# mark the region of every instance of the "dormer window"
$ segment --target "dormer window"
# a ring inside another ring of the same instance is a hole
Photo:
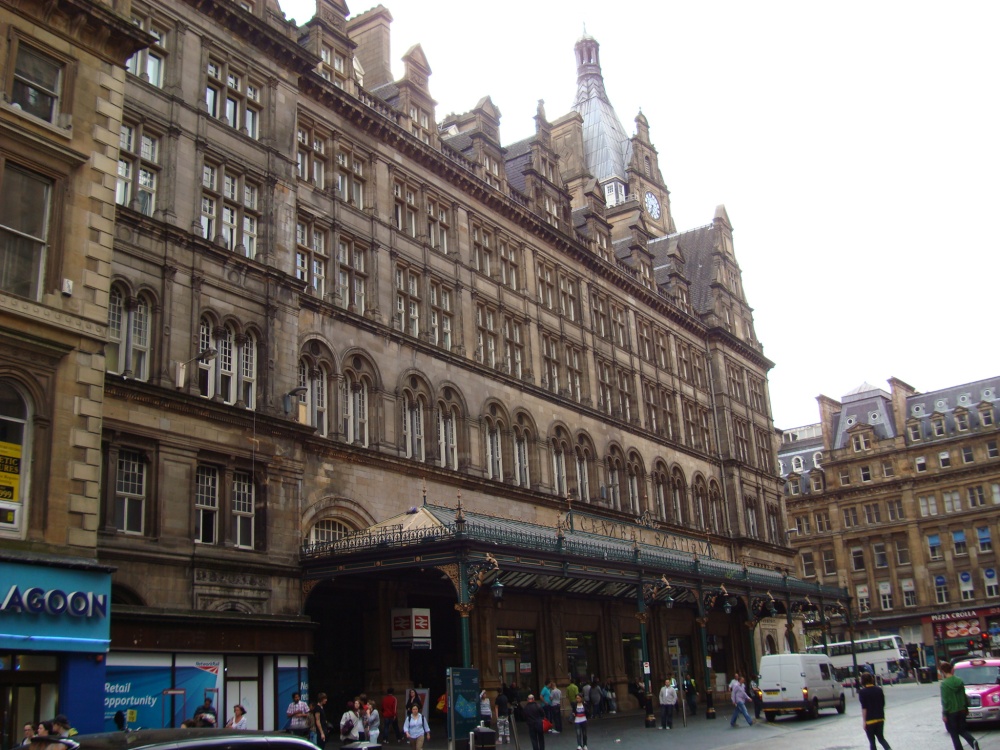
[[[866,433],[861,433],[853,435],[852,439],[852,444],[854,452],[860,452],[871,448],[870,436]]]
[[[607,207],[613,207],[625,201],[627,196],[625,184],[618,180],[613,180],[605,184],[604,188]]]

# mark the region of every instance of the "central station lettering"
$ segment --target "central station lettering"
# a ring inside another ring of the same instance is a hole
[[[696,553],[701,556],[714,557],[712,546],[709,542],[670,534],[630,524],[577,515],[567,520],[569,528],[584,532],[631,542],[634,534],[639,543],[654,547],[691,553]]]

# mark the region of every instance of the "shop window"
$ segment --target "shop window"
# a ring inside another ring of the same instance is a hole
[[[0,537],[19,537],[26,528],[28,505],[30,495],[27,468],[30,464],[31,427],[28,402],[11,382],[0,380],[0,441],[4,448],[0,457],[0,523]]]

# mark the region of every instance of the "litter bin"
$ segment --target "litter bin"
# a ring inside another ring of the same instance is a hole
[[[920,684],[930,684],[932,681],[931,674],[931,670],[926,667],[922,667],[918,669],[918,680]]]
[[[496,746],[496,732],[491,727],[480,726],[474,728],[473,733],[474,747],[469,750],[495,750]]]

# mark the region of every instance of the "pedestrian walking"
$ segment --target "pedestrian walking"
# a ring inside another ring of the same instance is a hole
[[[584,700],[582,694],[577,694],[575,703],[571,706],[571,710],[576,736],[577,746],[576,750],[588,750],[587,743],[587,722],[589,715],[589,706]]]
[[[388,687],[385,695],[382,700],[381,709],[381,714],[383,725],[381,734],[385,739],[386,744],[389,740],[389,730],[391,729],[396,742],[400,741],[402,737],[398,719],[398,702],[393,687]]]
[[[661,710],[661,716],[660,729],[672,729],[673,717],[674,709],[678,700],[678,696],[671,679],[667,678],[659,692],[659,699]]]
[[[968,711],[968,702],[963,681],[954,675],[952,663],[944,661],[939,664],[939,669],[944,677],[940,684],[940,692],[943,718],[948,732],[952,740],[954,750],[961,750],[960,737],[966,740],[972,750],[980,750],[978,742],[966,727],[966,719]]]
[[[425,717],[421,714],[419,703],[411,705],[410,712],[406,718],[403,728],[405,738],[409,741],[412,750],[423,750],[424,740],[430,740],[429,727]]]
[[[534,694],[529,694],[527,698],[527,702],[523,708],[522,712],[528,728],[532,750],[545,750],[545,734],[544,727],[545,713],[543,708],[535,699]]]
[[[687,703],[689,715],[693,716],[696,714],[697,704],[697,688],[695,680],[692,675],[684,679],[683,686],[684,692]]]
[[[510,701],[505,691],[500,688],[494,702],[496,714],[497,738],[497,744],[510,744]]]
[[[892,750],[883,735],[885,720],[885,697],[882,688],[876,686],[874,678],[871,674],[866,673],[861,676],[862,688],[859,693],[859,699],[862,709],[863,727],[869,742],[869,750],[876,750],[876,739],[884,750]]]
[[[742,715],[751,727],[754,722],[747,710],[745,705],[749,698],[746,692],[744,681],[741,677],[732,689],[731,698],[734,705],[734,710],[730,725],[735,728],[738,717]]]

